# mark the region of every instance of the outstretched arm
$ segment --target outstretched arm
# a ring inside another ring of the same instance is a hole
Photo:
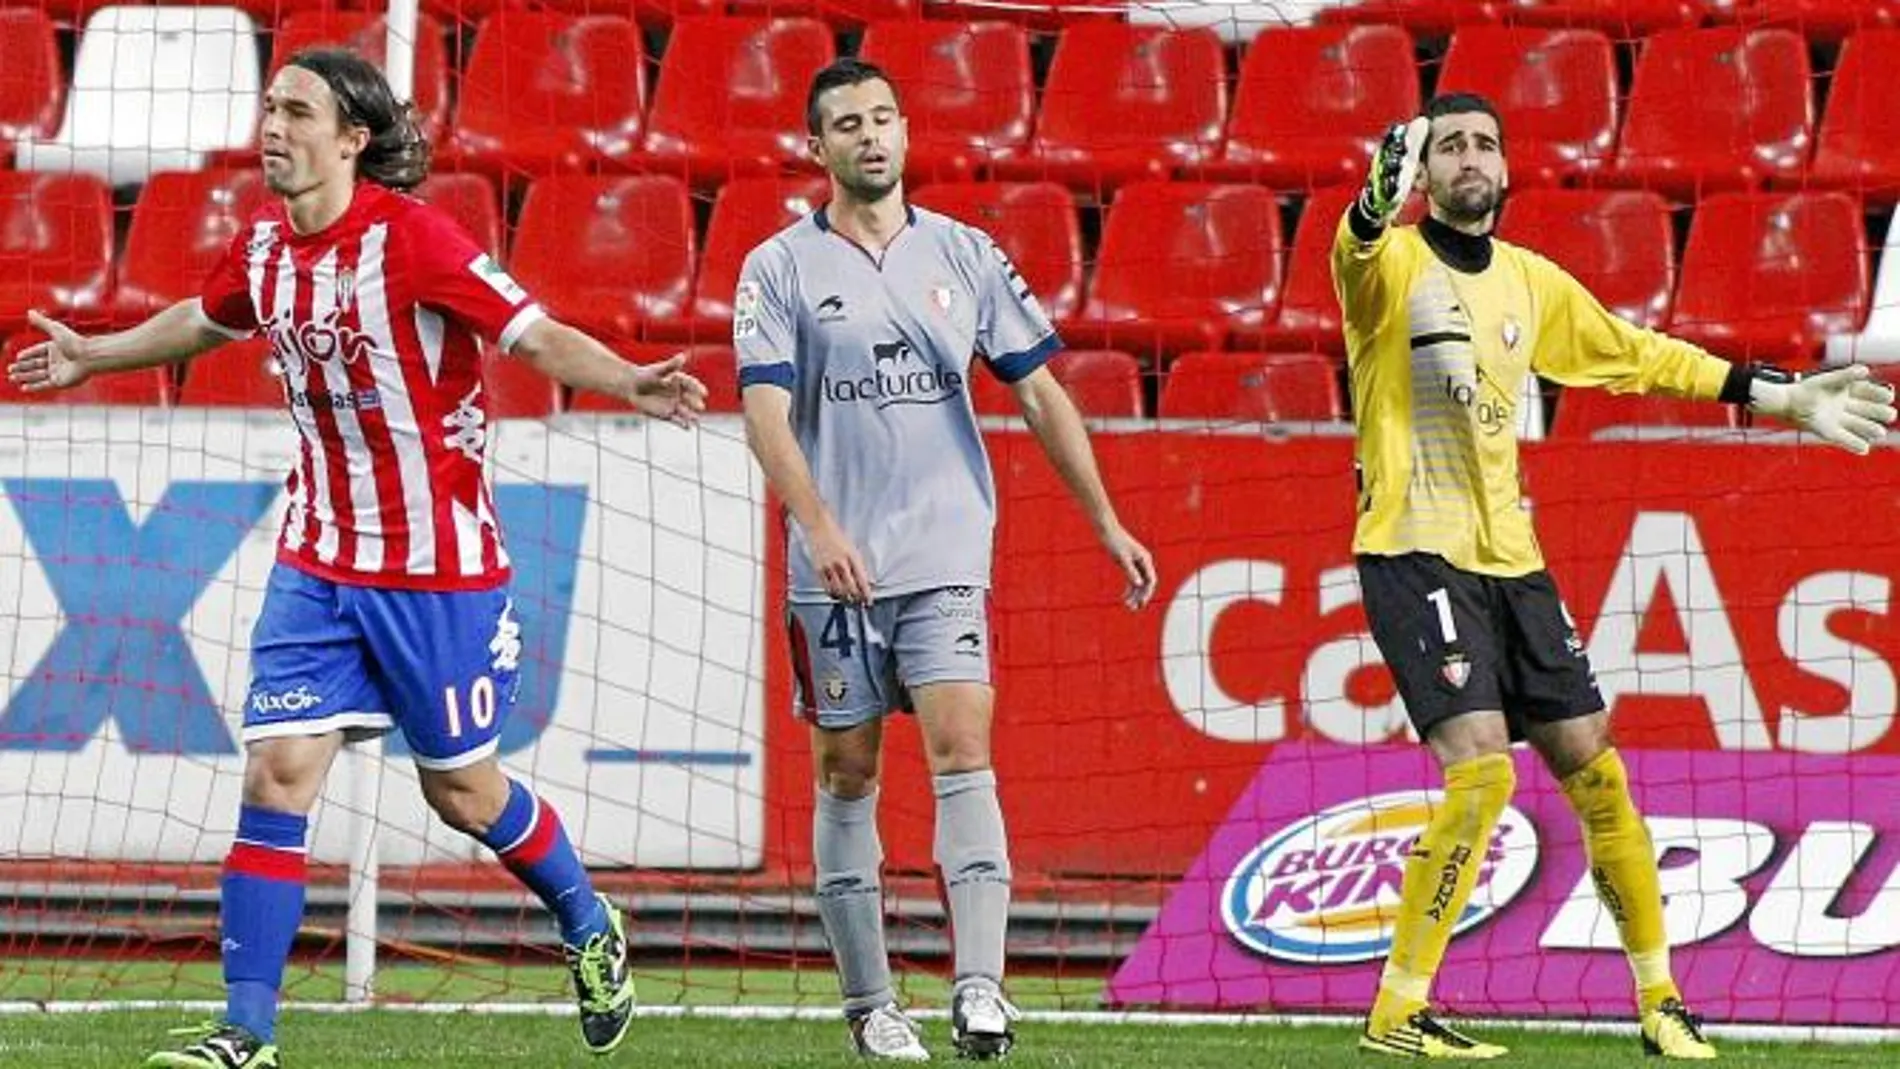
[[[76,387],[95,374],[136,370],[181,362],[233,338],[232,334],[219,329],[204,315],[197,297],[176,303],[134,327],[115,333],[86,337],[36,311],[28,312],[28,324],[47,335],[47,340],[24,349],[8,369],[9,378],[28,393]]]
[[[587,334],[545,316],[532,323],[510,349],[507,358],[524,360],[538,371],[571,388],[605,394],[630,403],[644,414],[686,427],[692,426],[705,409],[707,390],[699,380],[683,371],[684,352],[647,366],[626,362]]]

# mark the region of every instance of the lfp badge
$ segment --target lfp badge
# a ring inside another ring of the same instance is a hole
[[[1317,964],[1356,962],[1384,957],[1390,951],[1406,857],[1443,797],[1439,791],[1403,791],[1350,800],[1279,829],[1241,859],[1232,872],[1220,897],[1222,918],[1231,935],[1244,946],[1279,959]],[[1506,806],[1482,860],[1476,888],[1453,929],[1454,935],[1468,930],[1500,911],[1524,889],[1536,868],[1539,841],[1533,824],[1514,807]]]

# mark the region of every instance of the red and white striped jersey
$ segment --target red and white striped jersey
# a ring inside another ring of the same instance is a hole
[[[360,181],[345,215],[319,233],[297,235],[280,201],[256,212],[204,286],[200,305],[211,326],[236,338],[264,331],[282,371],[287,405],[301,437],[300,459],[287,477],[288,505],[277,555],[281,561],[320,577],[359,585],[444,590],[492,587],[508,579],[508,561],[484,470],[488,434],[477,335],[494,338],[505,353],[544,312],[444,213],[411,197]]]

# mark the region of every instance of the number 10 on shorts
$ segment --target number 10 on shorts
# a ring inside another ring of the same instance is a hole
[[[466,709],[469,725],[476,731],[486,732],[494,723],[496,712],[496,693],[493,679],[485,674],[475,678],[468,688]],[[448,733],[451,738],[461,738],[464,729],[463,724],[464,703],[456,687],[451,685],[444,688],[443,694]]]

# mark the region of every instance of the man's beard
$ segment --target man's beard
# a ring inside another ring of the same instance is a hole
[[[1498,186],[1486,180],[1469,184],[1461,189],[1450,189],[1442,199],[1435,198],[1435,202],[1440,211],[1452,221],[1468,223],[1482,221],[1497,209],[1500,199]]]
[[[839,175],[839,183],[860,203],[873,204],[878,203],[890,196],[898,187],[901,181],[901,170],[893,170],[881,179],[873,179],[859,175],[848,178]]]

